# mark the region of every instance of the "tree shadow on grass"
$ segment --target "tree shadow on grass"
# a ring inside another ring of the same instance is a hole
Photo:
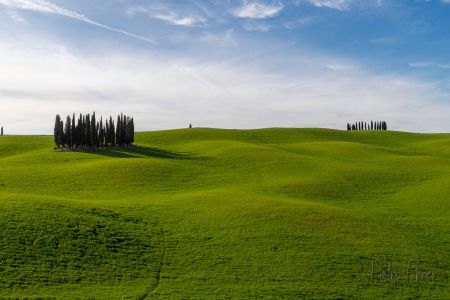
[[[117,149],[112,149],[92,150],[84,151],[87,153],[94,154],[102,156],[118,158],[158,158],[165,159],[182,160],[205,159],[205,158],[193,153],[177,152],[162,149],[153,147],[143,146],[132,146],[132,147]]]

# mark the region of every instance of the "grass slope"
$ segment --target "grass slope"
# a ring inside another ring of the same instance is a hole
[[[351,132],[321,129],[288,129],[228,130],[195,129],[137,133],[139,149],[85,153],[52,151],[52,138],[47,136],[0,136],[0,298],[116,299],[177,298],[272,298],[276,297],[299,298],[410,298],[449,299],[450,222],[450,134],[419,134],[396,132]],[[389,269],[393,278],[379,273]]]

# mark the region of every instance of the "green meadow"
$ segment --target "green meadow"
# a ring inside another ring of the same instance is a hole
[[[284,298],[333,299],[397,298],[402,299],[450,299],[449,277],[450,247],[450,134],[422,134],[387,131],[343,131],[324,129],[285,129],[229,130],[197,128],[189,129],[136,133],[136,143],[139,147],[126,150],[84,152],[54,151],[53,136],[0,136],[0,299],[139,299],[162,298],[179,299]]]

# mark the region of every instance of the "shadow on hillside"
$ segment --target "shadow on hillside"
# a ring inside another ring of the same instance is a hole
[[[109,157],[120,158],[156,158],[169,159],[180,160],[184,159],[188,160],[197,159],[202,159],[202,157],[192,153],[175,152],[157,148],[152,147],[136,146],[138,147],[133,147],[121,149],[96,150],[92,151],[86,151],[86,153]]]

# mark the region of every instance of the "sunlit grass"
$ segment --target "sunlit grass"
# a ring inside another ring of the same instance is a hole
[[[125,151],[54,152],[51,136],[0,136],[0,297],[21,298],[28,297],[141,299],[149,296],[173,298],[259,298],[263,297],[316,298],[449,298],[450,224],[450,135],[391,132],[351,132],[321,129],[220,130],[194,129],[136,133],[138,148]],[[435,275],[433,279],[415,280],[415,276],[402,274],[396,279],[379,279],[380,267],[372,274],[372,261],[390,263],[392,272],[406,272],[410,261],[420,259],[420,271],[429,271]]]

